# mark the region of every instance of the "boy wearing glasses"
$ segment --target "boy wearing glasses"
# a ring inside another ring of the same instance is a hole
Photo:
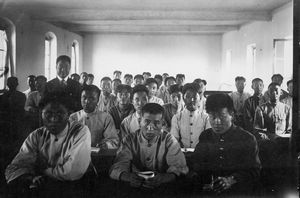
[[[188,168],[186,164],[185,158],[175,137],[162,129],[163,122],[162,120],[164,111],[163,107],[155,103],[149,103],[142,107],[141,113],[142,117],[141,124],[141,128],[135,132],[130,134],[124,138],[120,147],[114,163],[110,171],[110,177],[113,179],[122,181],[128,184],[132,187],[141,188],[155,188],[171,182],[175,181],[176,177],[188,173]],[[142,171],[151,171],[155,172],[155,176],[149,179],[145,179],[137,174]]]

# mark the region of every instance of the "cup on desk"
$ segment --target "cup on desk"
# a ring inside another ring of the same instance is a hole
[[[146,180],[150,178],[153,178],[155,175],[156,174],[152,171],[141,171],[143,172],[138,172],[137,175],[144,178]]]

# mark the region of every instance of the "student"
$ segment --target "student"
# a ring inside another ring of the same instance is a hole
[[[135,112],[127,116],[122,122],[120,128],[121,136],[121,140],[129,134],[134,132],[139,129],[140,129],[141,115],[142,111],[141,111],[143,106],[148,103],[148,98],[149,92],[146,86],[142,85],[138,85],[134,87],[132,93],[132,103],[135,109]]]
[[[158,95],[158,97],[162,99],[165,104],[168,103],[170,103],[171,99],[170,100],[170,95],[169,90],[171,85],[176,84],[176,79],[172,76],[168,77],[167,77],[164,82],[165,86],[165,88],[164,89],[160,89]]]
[[[183,110],[184,106],[183,102],[182,89],[183,88],[176,84],[175,85],[171,85],[170,89],[171,101],[171,102],[164,105],[163,104],[164,110],[164,120],[166,123],[165,129],[169,132],[171,128],[171,123],[172,119],[175,114],[180,112]]]
[[[281,74],[274,74],[273,76],[272,74],[271,81],[278,84],[280,85],[278,86],[281,86],[284,78],[283,77]],[[280,97],[280,101],[281,101],[288,96],[288,94],[285,90],[281,89]],[[268,90],[264,93],[264,101],[267,102],[270,100],[270,96],[267,94],[269,93]]]
[[[118,180],[130,185],[131,187],[156,189],[162,187],[166,187],[162,189],[170,192],[175,190],[173,189],[169,189],[164,185],[175,181],[177,177],[187,174],[188,170],[184,156],[176,139],[169,133],[162,130],[163,107],[155,103],[149,103],[142,107],[141,114],[142,118],[141,123],[141,128],[135,132],[130,134],[124,138],[117,154],[115,161],[110,170],[110,177],[113,179]],[[155,175],[147,180],[137,174],[141,171],[154,171]],[[124,187],[124,190],[129,189]]]
[[[69,97],[69,101],[71,105],[69,109],[71,114],[72,113],[81,109],[80,96],[81,91],[81,87],[80,83],[77,82],[68,77],[71,67],[71,58],[65,55],[62,55],[57,58],[56,63],[56,67],[57,77],[47,82],[44,95],[45,97],[54,93],[61,92],[59,93],[64,94],[66,93]]]
[[[174,115],[172,119],[171,129],[170,133],[177,138],[182,148],[195,148],[199,140],[199,136],[205,129],[211,128],[210,124],[208,120],[208,115],[204,112],[199,110],[199,103],[200,99],[199,92],[200,86],[195,83],[188,83],[184,85],[182,92],[185,104],[185,108],[180,112]]]
[[[70,123],[75,121],[85,125],[89,128],[91,135],[91,147],[98,147],[102,149],[111,149],[118,148],[119,143],[118,138],[117,131],[115,127],[114,122],[110,114],[100,111],[97,107],[98,102],[101,91],[97,86],[93,85],[86,85],[83,89],[81,95],[81,102],[83,109],[70,115]]]
[[[125,74],[124,79],[124,84],[126,84],[130,86],[132,86],[133,80],[133,76],[130,74]]]
[[[112,80],[108,77],[104,77],[101,79],[100,86],[101,90],[102,90],[100,95],[99,100],[98,106],[99,110],[104,112],[108,112],[110,108],[114,106],[116,103],[116,98],[112,93]]]
[[[134,76],[134,84],[135,86],[140,84],[144,84],[144,79],[143,75],[139,74],[138,74]]]
[[[118,70],[115,70],[113,73],[113,79],[121,79],[122,72]]]
[[[253,192],[253,186],[257,183],[259,178],[261,165],[258,155],[258,147],[255,137],[241,128],[233,124],[234,110],[233,102],[230,96],[226,94],[214,94],[207,97],[206,110],[209,116],[209,121],[212,128],[206,130],[201,133],[199,138],[199,142],[196,147],[193,156],[193,172],[196,172],[196,178],[203,184],[209,184],[213,183],[212,190],[221,196],[242,196],[251,195]]]
[[[32,75],[29,75],[27,78],[27,84],[29,87],[26,91],[22,92],[25,94],[26,98],[28,98],[29,94],[34,91],[36,90],[35,84],[35,80],[36,76]]]
[[[254,122],[254,118],[256,109],[258,106],[263,104],[263,97],[262,92],[264,87],[263,80],[259,78],[256,78],[252,80],[252,86],[251,86],[254,91],[254,92],[253,96],[252,96],[247,99],[246,100],[244,104],[244,114],[243,112],[245,128],[244,129],[250,132],[253,132],[254,128],[253,126]]]
[[[91,142],[89,128],[76,122],[68,123],[68,109],[70,104],[68,95],[59,93],[50,95],[42,99],[40,105],[44,126],[32,132],[25,140],[19,152],[8,166],[5,172],[6,179],[9,186],[9,192],[14,193],[18,196],[25,197],[26,195],[20,193],[28,192],[29,187],[44,191],[40,192],[46,197],[49,193],[51,197],[57,197],[62,193],[71,192],[70,186],[72,182],[81,179],[87,170],[90,163],[90,149]],[[68,198],[71,194],[63,194]],[[76,188],[71,189],[76,191]]]
[[[176,77],[176,84],[180,85],[178,86],[183,86],[185,81],[185,75],[183,74],[177,74]]]
[[[82,72],[80,75],[80,81],[79,81],[81,85],[82,88],[87,85],[88,76],[87,72]]]
[[[143,74],[142,74],[144,78],[144,82],[145,81],[149,78],[151,77],[151,73],[149,72],[143,72]]]
[[[160,74],[156,74],[154,77],[154,79],[157,81],[158,85],[158,90],[162,84],[163,80],[162,76]]]
[[[246,83],[246,79],[242,76],[237,76],[235,79],[235,84],[237,91],[231,93],[228,95],[232,98],[234,106],[235,112],[235,124],[243,128],[245,127],[244,122],[243,114],[244,106],[245,101],[251,96],[249,93],[244,92],[244,90]]]
[[[205,90],[206,92],[206,87],[207,83],[206,80],[198,78],[199,79],[196,79],[192,82],[195,83],[199,84],[200,87],[199,92],[200,96],[199,109],[201,111],[205,111],[206,97],[204,95]]]
[[[76,74],[78,73],[74,73],[72,74],[71,75],[71,79],[76,81],[79,82],[80,80],[80,75]]]
[[[292,110],[293,104],[293,80],[289,80],[287,83],[288,96],[283,99],[282,98],[282,103],[287,104]]]
[[[94,75],[90,73],[90,74],[87,75],[87,80],[86,84],[89,85],[93,85],[94,77]]]
[[[120,127],[121,123],[127,116],[135,112],[134,106],[131,103],[130,99],[131,99],[132,92],[132,88],[128,85],[127,85],[122,84],[118,86],[116,90],[117,101],[117,105],[113,106],[109,111],[109,112],[113,119],[117,130],[120,131]]]
[[[115,96],[117,96],[117,87],[122,84],[121,80],[116,78],[116,80],[115,78],[112,82],[112,94]]]
[[[254,126],[257,133],[264,139],[273,139],[286,133],[290,133],[292,128],[292,113],[291,108],[287,105],[279,101],[280,96],[281,92],[280,85],[276,83],[271,83],[268,87],[268,95],[270,96],[270,100],[268,102],[261,105],[256,108],[254,120]]]
[[[156,103],[161,105],[165,104],[164,103],[162,99],[155,96],[157,92],[158,85],[157,81],[153,78],[148,78],[145,82],[145,86],[148,88],[149,92],[149,101],[147,102],[152,103]]]

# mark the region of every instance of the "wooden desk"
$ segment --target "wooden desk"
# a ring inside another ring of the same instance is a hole
[[[113,163],[116,155],[117,149],[108,149],[106,150],[102,149],[101,151],[101,148],[99,152],[92,152],[91,155],[92,162],[97,171],[98,174],[104,176],[108,176],[109,170]]]

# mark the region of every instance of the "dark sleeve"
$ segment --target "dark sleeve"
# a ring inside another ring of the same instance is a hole
[[[209,151],[208,146],[208,135],[207,135],[204,130],[199,137],[199,143],[196,145],[195,150],[192,156],[192,164],[191,169],[199,174],[201,174],[202,171],[207,172],[205,171],[209,169],[208,162],[207,164],[208,159],[207,159]]]
[[[251,114],[251,103],[249,99],[248,98],[245,102],[243,112],[244,110],[243,114],[245,126],[245,129],[249,131],[249,132],[253,131],[253,119],[254,119]]]
[[[238,183],[243,182],[249,183],[250,182],[254,182],[258,180],[260,175],[261,164],[259,159],[258,152],[258,146],[255,137],[251,136],[251,137],[244,141],[243,140],[243,144],[241,144],[241,148],[244,154],[239,164],[237,169],[232,175],[234,176]]]

